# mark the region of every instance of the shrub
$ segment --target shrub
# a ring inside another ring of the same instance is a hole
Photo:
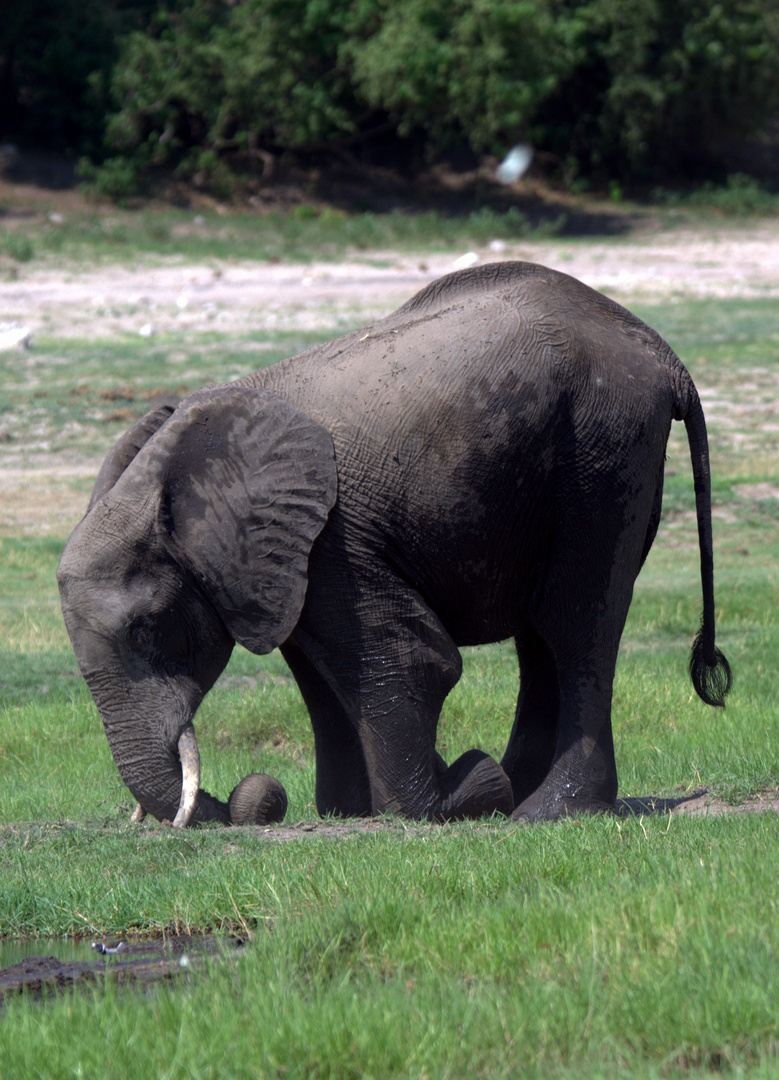
[[[146,20],[156,0],[31,0],[4,0],[0,22],[0,136],[29,139],[56,149],[98,150],[101,144],[107,100],[105,90],[119,50],[119,35],[130,26]]]
[[[114,110],[106,127],[109,156],[136,161],[138,175],[159,164],[202,182],[228,189],[233,169],[261,169],[270,154],[285,150],[335,152],[378,131],[410,140],[432,159],[456,148],[500,153],[522,138],[556,155],[568,176],[598,176],[621,183],[693,171],[725,141],[751,135],[779,106],[779,10],[768,0],[503,0],[178,0],[169,11],[158,11],[147,30],[127,35],[110,81]],[[115,159],[108,167],[114,177],[128,175]]]
[[[560,0],[557,5],[561,12],[575,13],[578,23],[574,34],[576,58],[566,78],[546,100],[536,120],[536,139],[567,162],[572,172],[638,179],[699,173],[711,167],[712,159],[726,140],[740,140],[752,134],[779,109],[779,9],[769,0],[591,0],[586,4]]]

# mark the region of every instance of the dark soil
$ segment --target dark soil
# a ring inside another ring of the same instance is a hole
[[[225,956],[237,956],[245,943],[239,938],[196,937],[182,935],[154,941],[123,941],[119,953],[103,956],[96,953],[93,961],[62,961],[53,956],[31,956],[0,971],[0,1003],[9,996],[23,992],[37,997],[41,997],[110,980],[119,985],[143,986],[188,976],[217,954]]]

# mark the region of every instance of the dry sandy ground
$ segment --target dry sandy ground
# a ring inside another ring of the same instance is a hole
[[[482,263],[510,258],[534,261],[565,271],[627,304],[695,297],[779,297],[779,220],[739,226],[723,224],[670,227],[666,218],[664,226],[652,221],[617,239],[562,239],[488,245],[476,251],[416,256],[377,251],[338,263],[298,264],[215,260],[190,265],[178,260],[156,265],[49,268],[21,263],[15,279],[0,280],[0,323],[20,323],[39,336],[108,339],[115,335],[172,333],[186,342],[204,333],[223,335],[228,350],[231,336],[258,330],[338,332],[367,323],[391,311],[432,280],[452,270],[462,260]],[[85,479],[95,475],[100,461],[51,461],[50,455],[27,454],[22,477],[18,461],[0,444],[0,525],[4,530],[69,532],[81,514]]]
[[[346,325],[365,324],[395,308],[432,280],[452,270],[467,252],[453,252],[415,257],[384,251],[341,263],[285,264],[210,261],[206,264],[171,264],[137,268],[116,266],[59,271],[22,267],[16,280],[0,281],[0,322],[16,321],[48,336],[110,336],[116,333],[136,333],[148,325],[156,332],[172,330],[235,332],[262,328],[338,331]],[[570,274],[626,303],[688,296],[745,297],[779,297],[779,221],[747,227],[643,229],[622,240],[556,240],[487,246],[470,254],[481,263],[511,258],[539,262]]]

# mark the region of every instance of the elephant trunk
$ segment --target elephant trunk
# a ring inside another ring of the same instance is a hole
[[[170,746],[165,742],[164,725],[147,725],[144,730],[142,758],[134,755],[138,742],[137,727],[128,740],[123,722],[109,719],[101,709],[109,745],[123,780],[138,801],[131,820],[138,823],[148,812],[161,821],[171,821],[175,829],[214,820],[224,825],[265,825],[282,821],[287,810],[287,796],[283,786],[277,779],[262,773],[250,773],[237,784],[226,804],[200,788],[200,759],[194,728],[191,721],[186,722]],[[134,753],[128,753],[127,744],[132,743]]]
[[[195,810],[200,781],[200,760],[194,728],[190,723],[179,736],[178,749],[182,767],[182,784],[181,797],[176,815],[172,823],[174,828],[184,828],[189,824]],[[138,823],[146,817],[146,811],[142,804],[138,802],[131,816],[131,823]]]
[[[124,782],[139,802],[133,817],[137,822],[147,811],[160,821],[171,821],[175,828],[184,828],[191,824],[213,821],[231,824],[229,806],[200,788],[200,757],[192,721],[173,723],[151,719],[145,723],[129,722],[99,706],[112,755]],[[178,735],[166,734],[172,729],[178,729]]]

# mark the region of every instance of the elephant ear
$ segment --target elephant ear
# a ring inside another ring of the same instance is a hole
[[[177,562],[187,568],[210,596],[232,636],[252,652],[263,654],[285,641],[297,623],[305,598],[309,552],[336,499],[337,482],[333,443],[327,430],[288,402],[267,390],[231,386],[202,390],[188,397],[156,437],[150,450],[156,462],[162,490],[158,517],[163,542]]]
[[[128,431],[123,434],[106,457],[98,474],[91,496],[88,509],[90,510],[115,484],[146,443],[168,419],[175,409],[180,399],[171,395],[135,423]]]

